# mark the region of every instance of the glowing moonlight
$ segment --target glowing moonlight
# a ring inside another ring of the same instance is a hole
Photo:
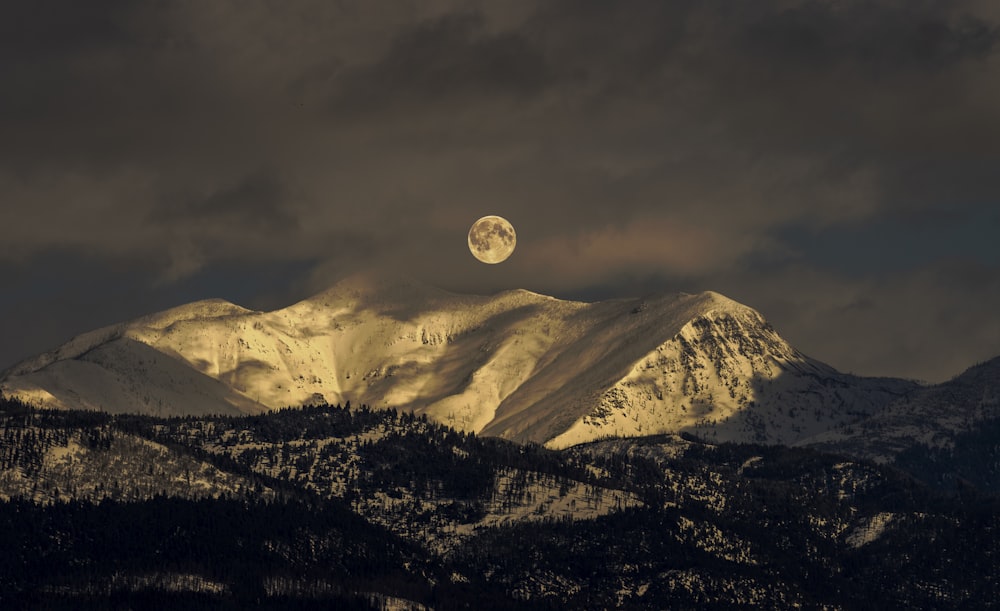
[[[490,264],[494,264],[502,262],[508,258],[514,250],[516,245],[516,234],[513,227],[506,219],[493,215],[481,218],[472,225],[468,235],[468,243],[470,251],[479,261]]]

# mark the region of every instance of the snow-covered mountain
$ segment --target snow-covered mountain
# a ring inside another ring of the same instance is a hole
[[[803,355],[782,339],[757,312],[714,292],[588,303],[564,301],[518,289],[486,297],[454,294],[409,281],[357,276],[292,306],[272,312],[251,311],[220,300],[201,301],[81,335],[57,349],[13,366],[0,380],[1,392],[43,406],[157,414],[253,413],[290,405],[349,402],[416,411],[459,429],[561,447],[605,437],[690,432],[714,440],[792,443],[865,418],[916,387],[908,381],[851,377]]]

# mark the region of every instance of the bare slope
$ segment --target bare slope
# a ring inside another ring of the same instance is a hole
[[[689,431],[712,439],[790,443],[869,415],[913,385],[895,380],[867,380],[844,375],[799,353],[778,336],[757,312],[714,292],[592,303],[562,301],[526,291],[510,291],[487,297],[457,295],[411,282],[355,276],[312,298],[274,312],[255,312],[218,300],[199,302],[79,336],[61,347],[15,366],[2,378],[1,391],[41,405],[164,414],[246,413],[298,404],[347,401],[412,410],[464,430],[563,447],[601,437]]]

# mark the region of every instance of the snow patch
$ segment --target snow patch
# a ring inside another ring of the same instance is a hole
[[[854,548],[859,548],[876,540],[884,533],[886,528],[893,520],[895,514],[887,512],[882,512],[874,515],[865,520],[851,531],[845,538],[845,542],[850,546]]]

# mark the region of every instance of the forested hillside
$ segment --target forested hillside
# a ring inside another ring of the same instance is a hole
[[[869,608],[982,606],[998,597],[998,500],[968,487],[947,496],[897,470],[802,449],[708,443],[671,436],[595,442],[560,452],[459,432],[408,413],[322,405],[261,415],[171,418],[32,409],[15,401],[2,400],[0,414],[0,548],[11,551],[0,560],[0,605],[76,608],[147,605],[378,608],[731,608],[735,606]]]

